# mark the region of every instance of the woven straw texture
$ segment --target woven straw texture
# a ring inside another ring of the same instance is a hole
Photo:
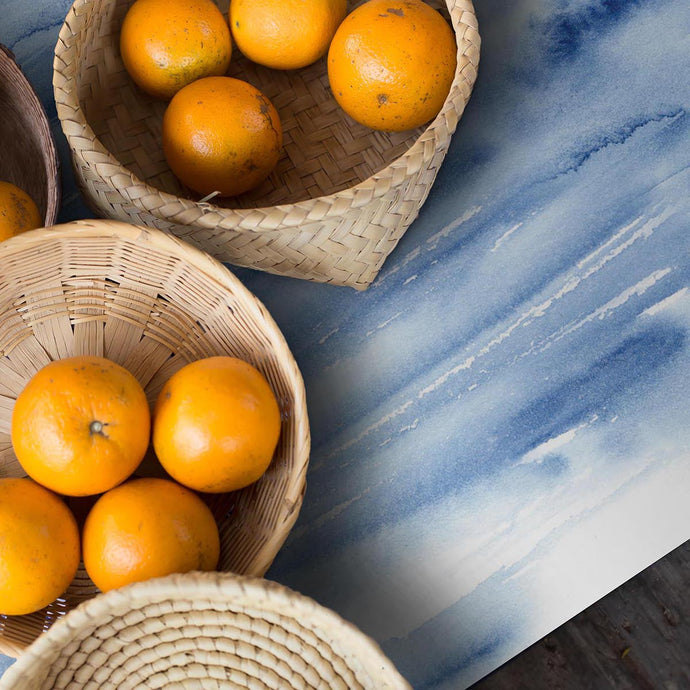
[[[247,61],[235,49],[229,74],[253,83],[271,99],[280,114],[284,132],[284,153],[274,173],[261,187],[242,196],[206,202],[181,186],[167,166],[162,152],[161,125],[165,104],[149,98],[137,89],[124,69],[118,51],[119,27],[132,0],[76,0],[64,21],[55,50],[53,83],[59,118],[70,145],[76,177],[87,202],[98,215],[156,227],[186,239],[222,261],[290,276],[364,289],[373,281],[384,261],[418,213],[429,192],[470,94],[477,74],[480,40],[472,0],[447,0],[447,15],[455,30],[459,61],[450,93],[439,115],[426,127],[398,134],[372,131],[352,121],[335,102],[329,90],[325,58],[302,70],[284,72],[261,68]],[[227,10],[228,0],[219,1],[220,9]]]
[[[327,608],[274,582],[212,573],[191,573],[152,580],[109,592],[79,606],[38,639],[0,681],[2,690],[41,690],[75,688],[87,690],[144,688],[251,688],[255,689],[404,690],[411,688],[373,641]]]
[[[60,201],[60,182],[58,157],[45,111],[33,88],[17,64],[12,53],[0,43],[0,152],[0,180],[10,182],[21,188],[34,200],[46,225],[55,224]]]
[[[297,517],[303,498],[310,443],[304,385],[296,364],[279,329],[264,307],[225,267],[207,255],[162,232],[113,221],[80,221],[24,233],[0,244],[0,476],[24,476],[10,444],[10,420],[15,399],[32,375],[51,360],[79,354],[103,355],[129,369],[142,384],[152,405],[165,381],[184,364],[206,356],[230,354],[250,362],[265,375],[278,400],[282,417],[281,438],[269,469],[257,483],[237,492],[206,497],[219,525],[221,540],[220,570],[255,576],[264,575]],[[97,591],[82,567],[64,597],[42,611],[25,616],[0,617],[0,653],[17,654],[60,615]],[[136,475],[165,476],[150,450]],[[90,507],[86,499],[68,499],[78,519]]]

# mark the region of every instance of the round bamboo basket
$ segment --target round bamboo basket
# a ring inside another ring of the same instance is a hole
[[[373,641],[341,617],[308,598],[274,582],[215,573],[193,573],[156,579],[111,591],[79,606],[42,635],[6,673],[0,682],[2,690],[49,690],[61,688],[107,689],[150,688],[252,688],[256,689],[409,690],[409,685]]]
[[[141,93],[127,74],[118,53],[119,27],[132,0],[76,0],[65,19],[55,50],[53,84],[59,118],[70,146],[76,178],[86,200],[97,215],[156,227],[185,239],[222,261],[284,275],[364,289],[371,283],[426,199],[475,83],[479,59],[480,39],[472,0],[429,1],[448,16],[456,35],[458,62],[451,90],[438,116],[428,126],[401,133],[376,132],[354,122],[341,110],[330,93],[325,57],[303,70],[280,71],[261,68],[234,52],[229,74],[252,83],[269,97],[279,112],[284,132],[284,152],[273,175],[258,189],[237,197],[204,201],[182,186],[169,169],[162,153],[161,126],[165,104]],[[227,12],[228,0],[218,0],[222,10]]]
[[[220,570],[255,576],[264,575],[294,523],[302,503],[310,445],[310,437],[303,379],[279,328],[263,306],[224,266],[200,251],[160,231],[112,221],[80,221],[28,232],[0,243],[0,476],[25,476],[10,443],[10,422],[14,401],[32,375],[51,360],[81,354],[103,355],[130,370],[143,386],[152,405],[166,380],[188,361],[225,353],[249,361],[265,375],[279,402],[282,420],[281,436],[271,466],[258,482],[238,492],[204,496],[218,523],[221,540]],[[65,594],[47,608],[29,615],[0,618],[0,652],[14,656],[69,609],[98,592],[82,568]],[[139,476],[165,476],[151,450],[135,474]],[[95,499],[67,499],[79,522]]]
[[[24,190],[35,202],[46,225],[55,224],[60,202],[60,184],[58,156],[45,111],[33,88],[17,64],[11,51],[0,43],[0,151],[0,181],[10,182]]]

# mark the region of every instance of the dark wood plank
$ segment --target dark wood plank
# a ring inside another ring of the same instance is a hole
[[[608,688],[638,690],[665,688],[669,690],[682,690],[690,687],[690,545],[689,541],[541,640],[473,686],[473,690],[596,690]]]

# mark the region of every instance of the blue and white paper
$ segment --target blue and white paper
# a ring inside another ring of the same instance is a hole
[[[687,401],[690,377],[690,5],[684,0],[476,0],[483,43],[479,79],[429,199],[369,290],[364,293],[238,269],[236,273],[265,303],[281,327],[303,371],[314,441],[306,497],[297,525],[267,575],[334,609],[374,638],[415,688],[456,689],[467,687],[690,537],[690,418]],[[66,146],[55,116],[51,85],[52,50],[69,2],[49,0],[40,9],[18,0],[3,3],[0,40],[11,48],[46,105],[61,153],[65,178],[62,221],[88,216],[71,180]]]

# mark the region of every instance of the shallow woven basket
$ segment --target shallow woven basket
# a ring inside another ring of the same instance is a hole
[[[212,573],[192,573],[150,580],[101,595],[77,608],[41,636],[18,662],[10,668],[0,682],[2,690],[42,690],[70,688],[126,690],[132,688],[218,688],[365,690],[409,690],[409,686],[373,640],[331,611],[285,587],[269,581]]]
[[[57,217],[60,200],[60,182],[58,156],[45,111],[33,88],[17,64],[11,51],[0,43],[0,181],[11,182],[25,191],[35,201],[45,225],[53,225]]]
[[[32,231],[0,243],[0,476],[24,476],[10,444],[10,420],[15,399],[31,376],[48,361],[78,354],[97,354],[118,362],[138,377],[152,404],[165,381],[186,362],[212,355],[231,354],[252,363],[265,375],[278,400],[282,417],[281,437],[270,468],[258,482],[238,492],[205,497],[218,521],[221,539],[220,570],[256,576],[264,575],[298,515],[303,497],[310,442],[304,386],[300,372],[277,325],[260,302],[220,263],[196,249],[159,231],[111,221],[81,221]],[[61,614],[97,592],[82,567],[64,597],[42,611],[26,616],[0,617],[0,652],[15,655]],[[136,474],[162,476],[162,471],[150,451]],[[79,520],[90,506],[88,499],[69,499]]]
[[[235,49],[229,73],[258,87],[271,99],[279,112],[284,131],[284,153],[271,177],[252,193],[209,203],[180,185],[167,166],[161,148],[161,123],[165,105],[140,92],[125,72],[118,50],[119,27],[132,0],[76,0],[67,16],[56,45],[53,82],[58,114],[71,148],[76,177],[86,200],[97,215],[153,226],[184,238],[222,261],[285,275],[366,289],[426,199],[471,92],[477,74],[480,40],[472,0],[447,0],[448,14],[457,37],[458,59],[456,75],[446,102],[437,117],[426,127],[403,133],[378,133],[354,122],[338,107],[329,90],[325,57],[303,70],[279,71],[257,67]],[[220,8],[227,11],[228,0],[219,0]],[[438,0],[429,3],[446,8]]]

